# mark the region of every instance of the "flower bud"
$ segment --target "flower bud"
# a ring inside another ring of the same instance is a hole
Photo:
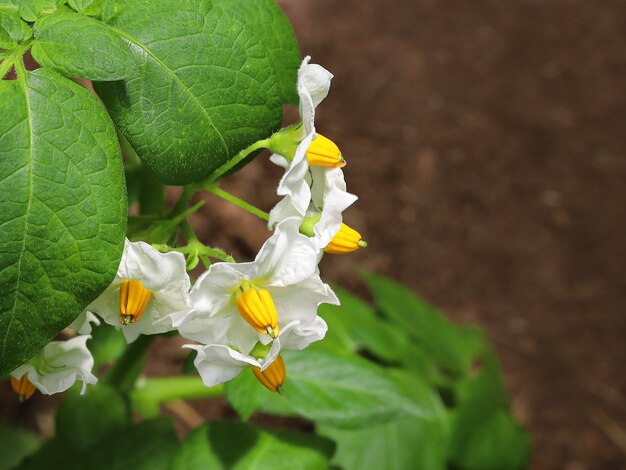
[[[363,241],[361,235],[355,230],[343,223],[337,233],[326,247],[324,251],[327,253],[336,254],[343,254],[350,253],[367,246],[367,242]]]
[[[261,371],[260,367],[253,367],[253,372],[256,377],[266,388],[272,392],[276,392],[281,393],[286,376],[286,371],[284,362],[281,356],[279,354],[274,362],[268,366],[265,370]]]
[[[277,312],[272,298],[269,292],[265,289],[258,289],[252,286],[243,284],[242,288],[243,292],[238,295],[235,302],[240,313],[244,320],[250,324],[255,330],[262,334],[269,334],[273,339],[279,336],[279,330],[277,322]]]
[[[34,393],[36,389],[34,385],[30,381],[28,378],[28,373],[24,373],[20,379],[17,379],[11,375],[10,379],[11,385],[13,389],[19,396],[20,400],[29,399]]]
[[[126,325],[137,322],[141,318],[152,295],[152,292],[146,289],[140,281],[136,280],[124,280],[120,285],[120,300],[119,317],[121,325]]]
[[[314,166],[341,168],[345,166],[346,162],[342,155],[340,150],[334,142],[322,135],[318,133],[315,139],[311,143],[306,152],[306,154],[309,165]]]

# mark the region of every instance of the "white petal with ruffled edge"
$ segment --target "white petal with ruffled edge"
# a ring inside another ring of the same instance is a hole
[[[86,345],[86,341],[91,337],[87,335],[81,335],[66,341],[55,341],[50,343],[36,356],[27,363],[19,367],[10,374],[18,380],[27,373],[29,381],[41,392],[49,395],[62,392],[68,389],[79,379],[83,382],[82,393],[86,392],[86,384],[94,384],[98,381],[91,371],[94,364],[94,360]]]

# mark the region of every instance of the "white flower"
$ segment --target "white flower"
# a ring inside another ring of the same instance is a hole
[[[338,300],[328,285],[323,283],[317,273],[317,251],[312,241],[298,232],[300,222],[299,218],[290,218],[278,224],[275,232],[262,247],[254,261],[246,263],[216,263],[198,279],[191,293],[194,310],[192,314],[179,318],[175,324],[183,336],[202,344],[185,346],[199,351],[195,363],[206,386],[212,386],[226,381],[237,375],[242,369],[251,365],[263,369],[270,365],[281,349],[301,349],[313,342],[323,338],[327,329],[326,323],[316,314],[320,303],[338,304]],[[256,354],[259,349],[263,350],[263,354]]]
[[[141,334],[149,335],[167,332],[175,329],[172,325],[172,319],[177,315],[185,315],[192,310],[189,298],[190,282],[186,269],[184,256],[177,252],[162,253],[143,242],[131,242],[126,239],[124,251],[115,279],[100,297],[90,304],[86,310],[97,313],[106,323],[121,328],[127,341],[132,342]]]
[[[100,324],[100,320],[91,312],[85,310],[68,326],[77,331],[79,335],[89,335],[92,331],[92,327],[91,322],[97,326],[101,325]]]
[[[286,169],[277,189],[277,194],[285,197],[271,210],[268,224],[271,230],[277,223],[290,217],[297,217],[301,218],[319,216],[319,221],[315,227],[315,243],[319,251],[326,247],[333,237],[339,230],[342,223],[342,212],[356,201],[357,197],[347,192],[342,169],[328,166],[309,165],[307,154],[315,143],[324,150],[333,149],[340,155],[339,151],[331,141],[317,134],[314,126],[315,109],[327,95],[329,91],[332,74],[318,64],[309,64],[310,57],[305,57],[298,72],[298,81],[297,85],[300,102],[299,108],[302,121],[301,140],[295,151],[294,158],[290,160],[275,153],[270,160]]]
[[[91,337],[87,335],[81,335],[66,341],[54,341],[50,343],[39,353],[25,364],[19,367],[11,373],[13,389],[28,398],[33,392],[32,385],[43,393],[49,395],[64,391],[71,387],[77,380],[81,380],[83,384],[82,393],[84,393],[87,384],[96,384],[97,378],[91,373],[94,363],[93,358],[86,345],[86,341]],[[22,393],[30,388],[30,393]]]

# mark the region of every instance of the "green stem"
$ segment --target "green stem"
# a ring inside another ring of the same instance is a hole
[[[234,258],[223,250],[217,248],[209,247],[200,242],[187,220],[181,223],[181,229],[189,245],[178,250],[178,251],[190,253],[195,250],[201,256],[205,256],[227,262],[235,262]]]
[[[214,185],[210,184],[203,187],[208,191],[211,192],[219,197],[228,201],[236,205],[250,213],[255,215],[263,220],[268,221],[269,219],[269,214],[263,211],[243,200],[229,193]]]
[[[108,384],[114,386],[122,392],[129,393],[134,387],[137,379],[143,368],[147,352],[152,342],[157,337],[154,335],[140,335],[135,341],[127,346],[124,352],[108,373],[105,380]]]
[[[238,153],[236,156],[224,164],[208,176],[204,183],[212,183],[218,180],[253,152],[260,149],[267,148],[270,144],[270,139],[268,138],[256,142]]]
[[[138,382],[135,388],[131,393],[133,397],[148,397],[152,400],[157,401],[161,403],[174,400],[191,400],[219,396],[223,394],[223,386],[219,385],[208,389],[197,375],[189,375],[191,376],[161,377],[147,378]]]

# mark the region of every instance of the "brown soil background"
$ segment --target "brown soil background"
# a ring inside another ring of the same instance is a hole
[[[626,3],[619,1],[590,2],[582,0],[439,1],[431,0],[280,0],[298,35],[302,51],[336,74],[330,94],[318,111],[317,129],[337,142],[350,163],[345,170],[349,189],[361,198],[346,214],[347,223],[359,229],[370,244],[366,250],[350,256],[326,256],[321,266],[324,277],[364,294],[356,272],[362,268],[387,275],[408,285],[458,322],[478,324],[487,330],[500,354],[515,414],[533,432],[533,469],[614,469],[626,467],[626,377],[624,373],[626,325],[626,222],[623,211],[626,204],[626,96],[624,89],[626,70]],[[268,235],[262,222],[207,195],[208,202],[194,222],[204,240],[233,252],[239,258],[251,258]],[[261,157],[226,182],[226,188],[268,210],[275,202],[274,189],[281,172]],[[40,396],[18,406],[6,383],[0,384],[0,415],[48,434],[52,428],[52,409],[59,397],[44,399]],[[157,342],[147,368],[150,374],[176,373],[184,356],[171,342]],[[213,417],[231,413],[221,400],[196,404],[196,410]]]

